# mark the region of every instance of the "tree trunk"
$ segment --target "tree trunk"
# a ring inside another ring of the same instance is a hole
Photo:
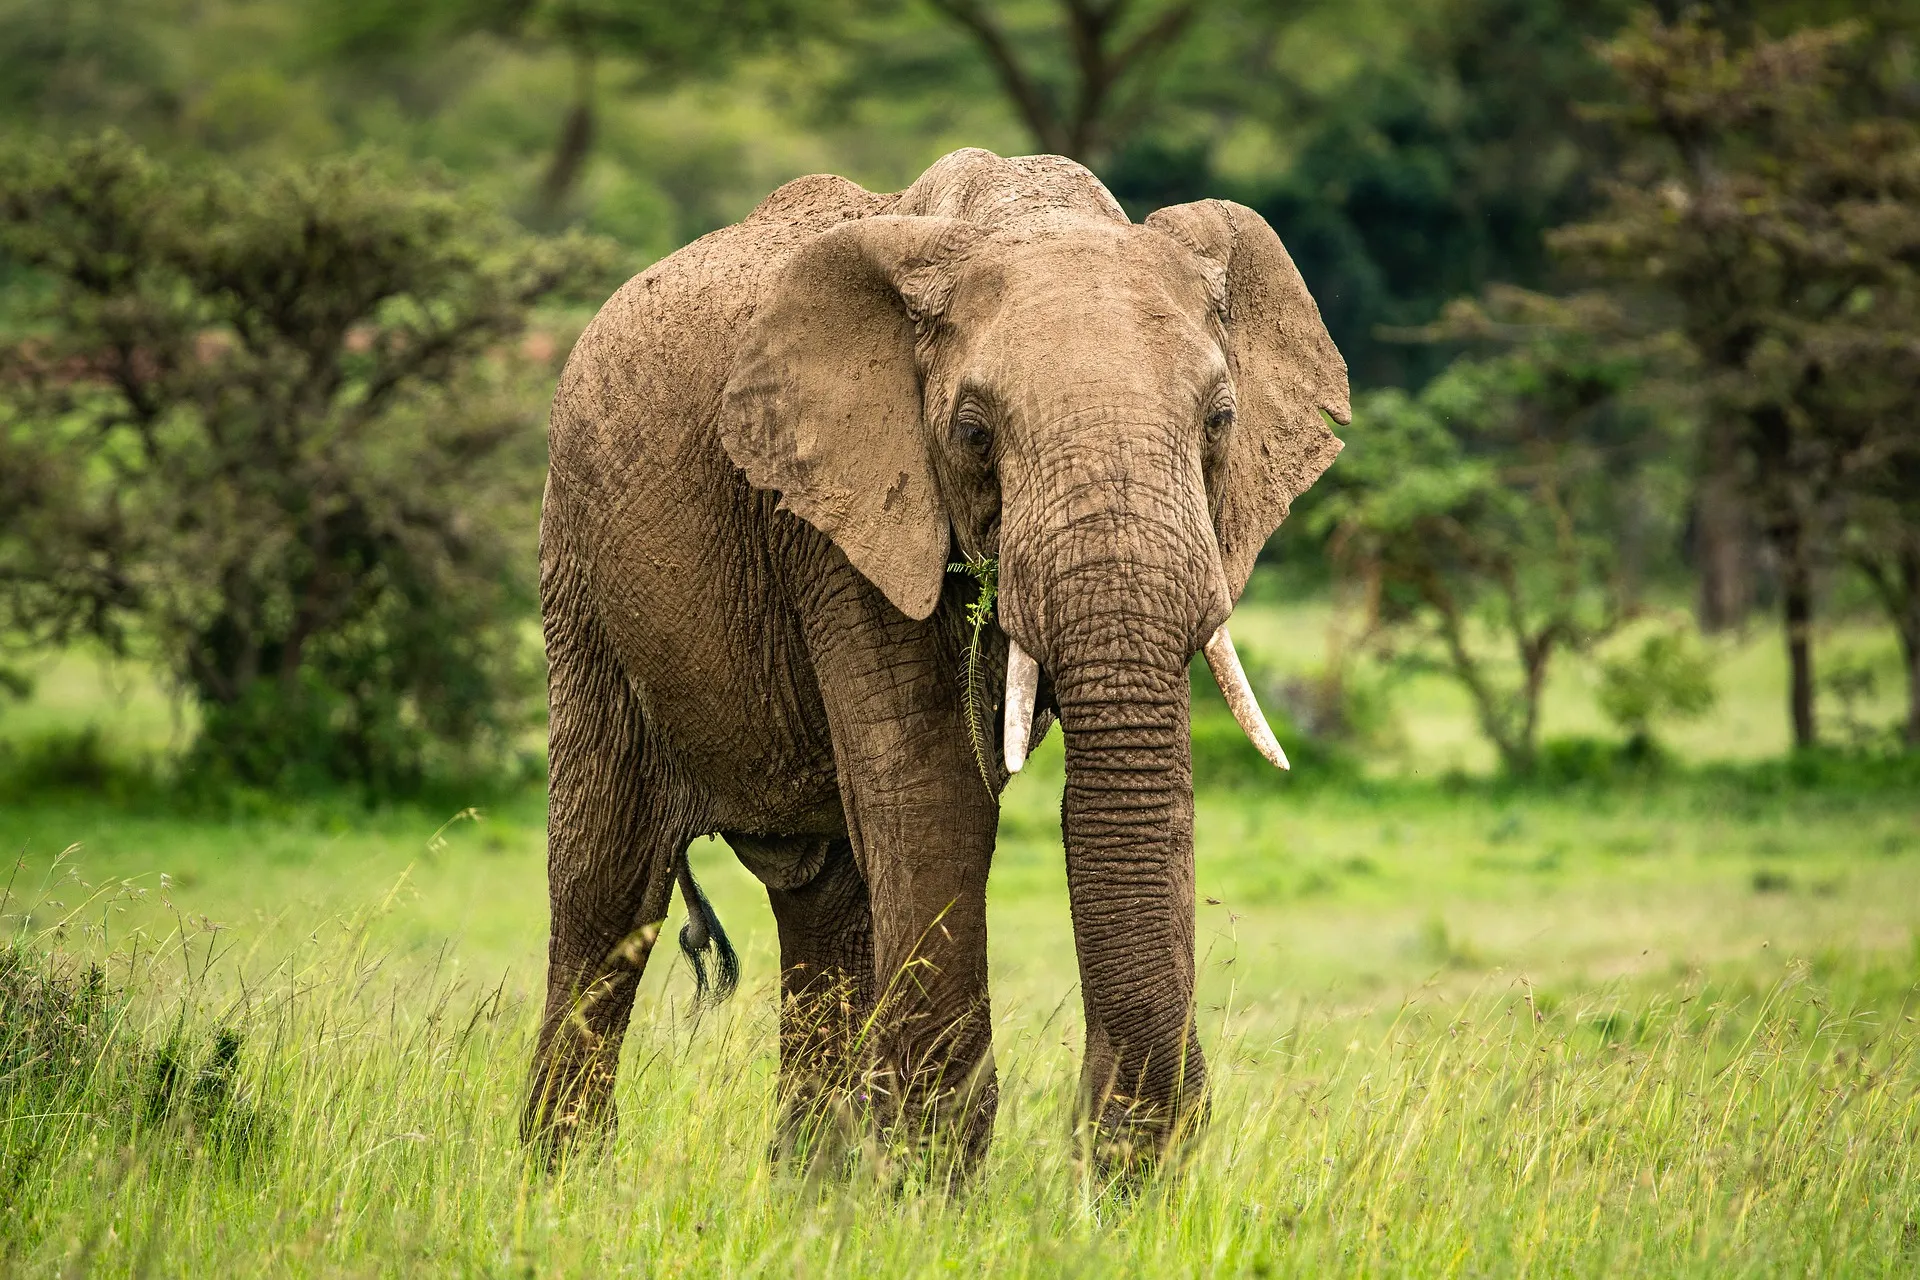
[[[575,56],[575,95],[564,122],[540,189],[539,211],[542,221],[550,222],[557,219],[576,184],[592,147],[596,132],[594,59],[590,53],[577,52]]]
[[[1692,547],[1698,578],[1697,618],[1702,631],[1712,635],[1741,625],[1752,606],[1753,587],[1749,528],[1737,478],[1732,473],[1731,447],[1710,443],[1696,493]]]
[[[1812,647],[1813,590],[1803,533],[1797,522],[1788,522],[1777,535],[1781,558],[1783,619],[1790,666],[1790,706],[1794,748],[1809,749],[1816,744],[1815,693]]]

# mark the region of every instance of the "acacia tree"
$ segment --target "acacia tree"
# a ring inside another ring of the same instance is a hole
[[[1696,13],[1669,24],[1647,13],[1601,52],[1625,85],[1625,104],[1608,112],[1628,159],[1607,184],[1598,217],[1555,233],[1556,247],[1618,287],[1650,327],[1671,332],[1688,359],[1684,374],[1702,390],[1701,485],[1739,492],[1775,555],[1791,676],[1790,713],[1796,746],[1816,742],[1813,634],[1816,569],[1835,544],[1854,478],[1876,454],[1885,416],[1864,408],[1860,382],[1900,363],[1887,358],[1913,333],[1909,284],[1920,239],[1914,218],[1920,175],[1910,129],[1897,119],[1847,117],[1839,83],[1839,56],[1858,31],[1845,26],[1759,39],[1740,49]]]
[[[531,543],[544,450],[538,408],[552,370],[515,352],[531,308],[607,278],[610,255],[587,240],[535,241],[445,189],[389,180],[371,162],[347,161],[261,175],[175,173],[113,134],[63,147],[33,146],[0,155],[0,265],[13,274],[13,322],[0,337],[0,442],[7,502],[0,530],[0,628],[46,643],[91,635],[119,648],[142,647],[201,708],[200,760],[263,786],[313,775],[394,791],[417,783],[436,754],[472,758],[506,743],[530,674],[520,630],[531,609]]]
[[[1557,303],[1505,293],[1504,301],[1563,318],[1557,324],[1502,326],[1527,340],[1503,355],[1459,360],[1415,397],[1394,388],[1373,393],[1357,408],[1355,436],[1314,515],[1338,564],[1366,590],[1370,646],[1404,662],[1437,662],[1470,696],[1480,728],[1510,773],[1533,771],[1538,751],[1541,699],[1552,663],[1564,653],[1587,651],[1635,613],[1634,530],[1659,503],[1646,494],[1662,439],[1652,420],[1623,396],[1640,376],[1636,362],[1582,336]],[[1456,307],[1448,329],[1457,336],[1486,325],[1478,308]]]

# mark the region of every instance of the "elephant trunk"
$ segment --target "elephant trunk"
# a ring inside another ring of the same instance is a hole
[[[1103,1130],[1114,1136],[1145,1128],[1158,1137],[1204,1095],[1205,1066],[1193,1033],[1194,969],[1194,823],[1189,728],[1189,692],[1183,648],[1163,644],[1149,662],[1134,651],[1121,655],[1091,636],[1062,641],[1054,687],[1067,749],[1062,815],[1070,895],[1087,1024],[1087,1053],[1082,1085]]]
[[[1049,678],[1066,743],[1063,821],[1068,878],[1087,1028],[1084,1092],[1110,1151],[1123,1159],[1148,1157],[1204,1105],[1206,1071],[1194,1033],[1194,828],[1187,664],[1191,656],[1219,627],[1230,605],[1209,529],[1200,523],[1119,513],[1052,530],[1053,538],[1003,539],[1003,566],[1014,567],[1001,615],[1014,644],[1010,698],[1028,646]]]

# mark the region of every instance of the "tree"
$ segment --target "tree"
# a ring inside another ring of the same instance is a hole
[[[1368,395],[1355,419],[1365,424],[1330,477],[1333,492],[1315,512],[1337,562],[1365,586],[1374,647],[1416,662],[1437,647],[1439,665],[1469,693],[1482,731],[1510,773],[1530,774],[1537,760],[1542,692],[1553,661],[1562,653],[1585,651],[1634,614],[1633,533],[1662,440],[1654,422],[1623,395],[1639,377],[1636,365],[1586,339],[1554,303],[1507,294],[1502,301],[1558,317],[1549,325],[1527,325],[1527,341],[1503,355],[1461,359],[1416,396],[1391,388]],[[1456,307],[1449,333],[1487,327],[1485,311]]]
[[[820,23],[819,6],[805,7],[793,0],[705,0],[697,4],[677,4],[667,0],[434,0],[420,5],[394,5],[375,0],[334,0],[317,12],[316,25],[327,33],[325,43],[333,55],[353,60],[382,59],[472,32],[488,32],[533,46],[561,49],[571,64],[571,101],[558,130],[534,206],[537,220],[550,223],[562,212],[580,177],[596,140],[604,63],[618,61],[649,83],[662,86],[684,76],[722,72],[742,53]]]
[[[1853,379],[1913,332],[1905,304],[1914,256],[1914,153],[1908,128],[1897,120],[1846,116],[1838,76],[1841,55],[1858,33],[1852,26],[1806,31],[1737,48],[1695,13],[1670,25],[1647,13],[1601,52],[1625,87],[1625,104],[1607,111],[1625,155],[1596,218],[1558,231],[1552,241],[1575,261],[1614,283],[1647,326],[1673,333],[1702,399],[1702,484],[1736,484],[1775,554],[1791,670],[1790,713],[1796,746],[1816,742],[1812,629],[1816,572],[1841,518],[1849,478],[1873,454],[1874,414],[1860,411]]]
[[[0,118],[24,119],[41,128],[79,120],[94,128],[108,119],[140,116],[164,110],[170,97],[164,47],[154,28],[173,14],[155,14],[156,5],[127,0],[99,0],[86,4],[46,3],[42,0],[0,0]]]
[[[1040,150],[1090,163],[1111,145],[1117,133],[1138,118],[1170,51],[1183,40],[1202,11],[1203,0],[1164,0],[1142,8],[1132,0],[1057,0],[1053,35],[1067,46],[1068,58],[1054,60],[1037,53],[1028,31],[1016,31],[1004,9],[985,0],[926,0],[933,8],[970,37]]]
[[[46,644],[90,635],[118,648],[143,647],[202,710],[198,758],[257,785],[316,775],[389,791],[418,784],[435,758],[479,758],[507,742],[528,675],[521,630],[531,609],[531,540],[544,450],[538,412],[550,370],[515,351],[531,308],[607,279],[610,255],[588,240],[534,241],[433,183],[397,183],[364,159],[261,174],[172,171],[113,134],[71,144],[22,146],[0,156],[0,258],[16,275],[16,312],[0,339],[0,440],[8,502],[0,536],[0,627]]]
[[[1903,735],[1908,748],[1920,748],[1920,419],[1914,407],[1920,398],[1920,144],[1908,138],[1904,163],[1895,171],[1909,176],[1906,199],[1887,202],[1877,212],[1875,236],[1904,246],[1905,279],[1885,282],[1903,295],[1904,322],[1891,329],[1869,328],[1849,331],[1834,352],[1839,370],[1824,388],[1821,412],[1862,424],[1842,483],[1841,548],[1844,558],[1863,575],[1896,632],[1906,668],[1907,706]],[[1870,162],[1875,150],[1863,142],[1852,155]]]
[[[1591,41],[1616,33],[1628,13],[1628,0],[1442,0],[1405,11],[1404,52],[1378,59],[1323,101],[1273,102],[1266,110],[1288,112],[1293,142],[1290,167],[1237,196],[1260,210],[1281,234],[1311,288],[1358,385],[1417,387],[1444,368],[1454,352],[1444,346],[1396,341],[1387,330],[1430,324],[1452,298],[1477,296],[1494,282],[1544,290],[1560,282],[1545,234],[1592,209],[1595,178],[1605,165],[1606,138],[1581,116],[1580,104],[1608,93],[1606,71],[1591,54]],[[1177,199],[1220,193],[1203,189]]]

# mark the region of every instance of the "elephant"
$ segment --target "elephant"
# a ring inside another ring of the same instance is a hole
[[[1201,650],[1255,745],[1283,766],[1224,625],[1266,540],[1342,447],[1330,426],[1351,421],[1346,367],[1282,241],[1253,209],[1213,199],[1161,209],[1136,225],[1093,173],[1070,159],[961,150],[943,157],[903,192],[878,195],[838,176],[804,176],[777,189],[744,220],[699,239],[631,279],[602,307],[570,353],[553,399],[538,579],[549,673],[549,969],[522,1135],[552,1144],[611,1128],[618,1050],[677,881],[687,902],[683,949],[720,960],[719,987],[731,986],[734,952],[687,868],[689,842],[717,832],[766,889],[779,937],[781,1140],[797,1143],[831,1103],[860,1099],[865,1124],[975,1160],[990,1139],[997,1099],[988,992],[986,893],[1002,788],[1054,722],[1064,733],[1063,839],[1086,1033],[1079,1097],[1103,1159],[1152,1162],[1208,1113],[1206,1064],[1195,1035],[1194,842],[1188,665]],[[977,643],[969,627],[980,584],[956,567],[994,565],[996,596]],[[969,675],[990,695],[986,710],[965,696]]]

